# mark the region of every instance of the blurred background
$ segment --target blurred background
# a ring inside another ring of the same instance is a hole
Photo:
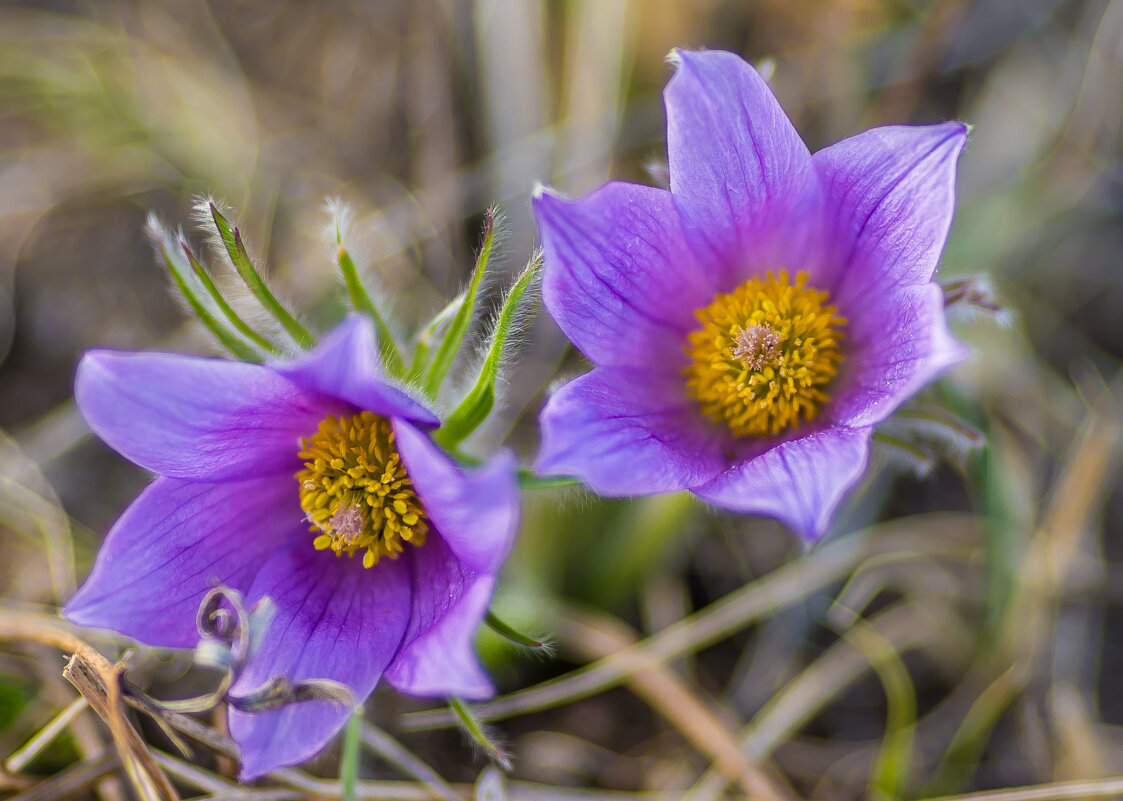
[[[208,194],[229,203],[277,291],[322,328],[342,314],[324,198],[351,205],[364,269],[394,305],[395,327],[410,333],[460,288],[472,269],[485,208],[497,203],[506,215],[503,268],[513,275],[538,241],[527,198],[536,181],[579,195],[612,178],[658,184],[665,160],[662,91],[671,47],[726,48],[772,68],[772,86],[812,151],[873,125],[961,119],[975,126],[959,167],[958,211],[939,277],[945,281],[986,273],[1006,314],[952,314],[975,356],[912,404],[913,418],[890,425],[861,488],[851,496],[826,542],[808,550],[774,522],[716,514],[681,496],[606,503],[574,490],[529,490],[518,550],[505,572],[495,608],[510,623],[554,638],[557,654],[547,659],[512,649],[485,631],[479,645],[503,693],[535,687],[492,709],[495,734],[515,758],[509,797],[608,798],[919,798],[1030,784],[1105,779],[1123,772],[1123,510],[1117,476],[1123,319],[1123,2],[1113,0],[394,0],[252,1],[105,0],[0,4],[0,617],[52,611],[85,576],[102,535],[149,478],[89,436],[69,397],[76,361],[91,346],[216,352],[205,331],[180,310],[141,230],[150,210],[204,248],[191,220],[193,197]],[[30,759],[10,757],[74,699],[60,652],[0,635],[0,757],[0,796],[112,798],[118,766],[90,769],[110,742],[103,724],[87,711]],[[535,416],[550,385],[585,368],[548,320],[538,319],[508,373],[503,409],[471,445],[481,453],[506,443],[528,460],[536,448]],[[452,783],[473,782],[486,763],[429,705],[380,688],[368,715]],[[183,697],[198,681],[180,658],[140,653],[131,677],[155,697]],[[573,670],[646,637],[658,660],[621,667],[599,686]],[[182,795],[220,795],[230,763],[201,748],[195,785],[172,770]],[[376,749],[364,755],[364,777],[409,779],[401,764]],[[158,751],[172,750],[166,735],[142,720],[141,735]],[[308,768],[320,776],[336,776],[338,746]],[[282,775],[291,798],[316,794]],[[950,413],[972,428],[932,423]],[[59,783],[85,767],[85,781]]]

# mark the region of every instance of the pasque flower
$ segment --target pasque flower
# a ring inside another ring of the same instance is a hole
[[[249,604],[269,596],[276,615],[230,691],[243,698],[277,676],[296,682],[324,679],[346,684],[358,701],[367,698],[381,675],[398,690],[419,696],[487,697],[493,691],[472,650],[472,636],[486,612],[498,570],[510,547],[517,522],[518,496],[512,455],[503,452],[484,466],[465,471],[434,446],[425,430],[439,423],[432,410],[381,376],[374,332],[367,319],[352,315],[314,349],[294,360],[263,365],[177,355],[96,351],[83,357],[76,380],[76,401],[93,431],[122,455],[159,475],[110,530],[88,580],[67,604],[65,615],[76,624],[113,630],[155,647],[188,648],[197,643],[196,610],[203,598],[218,582],[244,594]],[[351,710],[323,701],[306,701],[263,712],[230,711],[229,729],[241,748],[244,779],[312,757],[341,728]]]
[[[811,155],[760,75],[730,52],[676,52],[671,56],[676,72],[665,91],[670,190],[613,182],[574,202],[541,190],[533,200],[545,254],[543,299],[554,320],[596,368],[553,393],[543,412],[539,472],[574,475],[605,496],[631,496],[687,489],[717,506],[776,517],[807,539],[821,536],[838,501],[865,468],[872,427],[941,371],[965,357],[965,350],[947,332],[941,289],[931,281],[953,215],[955,163],[968,133],[963,123],[875,128]]]

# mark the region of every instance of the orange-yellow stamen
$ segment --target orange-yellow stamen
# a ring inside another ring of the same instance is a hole
[[[397,558],[406,542],[422,546],[428,530],[428,520],[396,447],[393,430],[387,419],[365,411],[355,415],[340,417],[329,415],[320,425],[317,434],[303,440],[299,457],[305,461],[305,469],[296,474],[300,487],[300,502],[316,536],[312,543],[317,550],[332,549],[338,557],[364,551],[363,565],[369,569],[383,557]]]
[[[807,273],[799,273],[793,286],[785,270],[777,276],[770,273],[764,279],[753,278],[727,294],[718,295],[713,302],[696,313],[702,327],[690,334],[687,350],[693,360],[685,372],[689,394],[701,404],[702,411],[715,422],[727,424],[735,436],[780,434],[816,417],[828,397],[826,389],[843,358],[837,346],[845,320],[837,315],[835,307],[826,305],[828,293],[806,287]]]

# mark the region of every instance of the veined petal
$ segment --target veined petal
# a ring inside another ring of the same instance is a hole
[[[967,127],[958,121],[928,126],[891,126],[872,129],[817,152],[812,159],[824,194],[824,269],[833,275],[825,288],[832,291],[832,302],[848,309],[860,309],[868,299],[886,294],[894,288],[924,284],[932,279],[952,220],[956,161],[967,139]]]
[[[670,194],[664,190],[614,181],[579,200],[566,200],[544,191],[533,200],[545,255],[543,294],[545,306],[570,340],[596,363],[644,366],[654,360],[682,360],[684,334],[697,325],[693,312],[711,299],[713,291],[686,245]]]
[[[78,367],[75,390],[78,407],[95,434],[128,459],[153,472],[177,478],[210,481],[265,475],[292,474],[299,468],[299,439],[315,431],[322,417],[340,405],[321,393],[301,388],[266,366],[172,354],[92,351],[84,357]]]
[[[375,329],[370,320],[358,314],[351,314],[323,339],[315,348],[292,361],[274,363],[272,368],[300,385],[347,402],[360,409],[370,411],[385,417],[399,417],[427,427],[439,424],[438,416],[422,402],[391,382],[382,372]]]
[[[845,341],[848,354],[835,388],[831,390],[832,398],[828,413],[832,421],[848,426],[859,427],[875,424],[885,419],[905,400],[947,368],[968,357],[968,350],[951,336],[947,328],[942,290],[934,283],[895,290],[882,297],[870,299],[862,313],[851,315]]]
[[[540,417],[542,444],[535,470],[544,475],[571,475],[579,478],[595,491],[606,496],[644,495],[686,489],[709,481],[728,466],[724,452],[729,437],[704,419],[695,401],[686,395],[685,380],[676,372],[623,367],[600,367],[562,387],[550,397]]]
[[[764,80],[748,63],[730,52],[679,51],[670,57],[677,70],[664,92],[671,192],[680,213],[687,241],[713,276],[717,290],[725,293],[752,275],[797,264],[804,238],[815,233],[797,222],[809,215],[803,210],[813,186],[810,154]]]
[[[359,704],[366,699],[397,650],[410,618],[410,577],[405,560],[387,560],[365,571],[359,558],[337,558],[330,551],[315,551],[305,525],[292,535],[289,546],[276,551],[260,571],[246,599],[249,604],[269,596],[277,610],[260,646],[231,688],[232,697],[244,697],[278,675],[297,683],[312,679],[334,680],[348,686]],[[305,761],[324,748],[342,727],[351,713],[350,707],[322,701],[306,701],[263,712],[230,711],[230,731],[242,751],[242,780],[251,780],[277,768]]]
[[[64,614],[73,624],[113,630],[155,647],[189,648],[197,645],[196,613],[203,596],[218,583],[246,593],[264,561],[302,517],[293,478],[273,476],[254,480],[205,483],[160,477],[133,502],[106,536],[90,576],[65,607]]]
[[[480,665],[473,648],[473,637],[487,611],[495,581],[494,575],[472,571],[439,536],[430,538],[425,545],[409,552],[413,592],[410,624],[399,652],[385,672],[386,678],[396,689],[415,696],[432,697],[452,696],[474,700],[490,697],[495,690]]]
[[[860,477],[865,468],[871,431],[867,428],[830,427],[776,444],[736,465],[712,481],[692,490],[699,497],[713,504],[736,512],[760,514],[778,519],[806,540],[816,540],[825,533],[830,517],[843,495]]]
[[[483,466],[467,469],[458,466],[424,434],[401,419],[393,422],[397,445],[407,472],[431,521],[454,554],[469,570],[492,575],[496,573],[510,551],[518,524],[519,501],[514,456],[506,451],[499,453]]]

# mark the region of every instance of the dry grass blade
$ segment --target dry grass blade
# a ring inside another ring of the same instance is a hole
[[[868,555],[866,537],[854,535],[827,545],[799,562],[790,564],[759,580],[747,585],[654,636],[564,676],[474,707],[481,720],[496,720],[520,714],[549,708],[592,695],[618,685],[639,670],[713,643],[788,605],[808,596],[844,576]],[[447,710],[433,710],[404,716],[402,725],[408,730],[448,726],[456,722]]]
[[[432,801],[433,795],[429,789],[413,782],[403,782],[389,781],[384,782],[360,781],[355,784],[355,798],[365,801]],[[336,780],[317,779],[299,770],[285,768],[272,772],[269,777],[312,798],[343,798],[343,784]]]
[[[618,686],[640,669],[704,648],[845,578],[856,567],[878,552],[906,551],[902,559],[926,558],[934,552],[949,549],[946,539],[927,537],[927,532],[913,520],[883,524],[828,543],[804,557],[746,585],[653,636],[566,675],[473,707],[480,720],[491,721],[555,707]],[[454,717],[442,708],[403,716],[403,727],[409,731],[455,725]],[[976,524],[974,518],[964,515],[946,515],[930,519],[928,525],[950,531],[956,521]]]
[[[794,794],[768,772],[742,756],[735,731],[671,669],[657,662],[637,670],[628,680],[629,687],[671,723],[687,741],[713,761],[715,767],[727,781],[737,782],[750,797],[768,801],[792,798]],[[561,644],[586,659],[604,658],[635,644],[636,636],[623,622],[605,615],[569,607],[564,612],[556,632]]]
[[[147,782],[151,782],[159,796],[170,801],[178,801],[178,795],[123,712],[119,685],[120,669],[87,644],[75,636],[65,624],[50,616],[8,606],[0,620],[0,641],[6,640],[39,643],[72,654],[63,674],[85,698],[109,728],[123,765],[144,799],[150,794]]]
[[[765,758],[833,699],[843,694],[870,670],[870,662],[850,641],[843,639],[834,644],[811,665],[803,670],[765,705],[741,733],[740,750],[744,757],[754,764]],[[946,614],[932,621],[932,611],[911,604],[893,607],[868,622],[901,654],[915,648],[933,645],[933,634],[945,633],[952,638],[962,638],[961,624]],[[712,801],[721,795],[727,782],[715,765],[711,767],[684,797],[690,801]]]
[[[95,783],[120,766],[121,762],[119,754],[113,750],[93,759],[83,761],[34,786],[26,791],[15,796],[10,797],[5,801],[58,801],[78,795],[91,789]]]
[[[200,723],[196,720],[180,713],[154,707],[140,699],[131,695],[124,698],[127,704],[155,718],[164,725],[199,742],[215,752],[224,756],[236,759],[240,757],[238,747],[231,738]]]
[[[0,521],[25,518],[30,521],[21,527],[29,529],[36,528],[43,538],[44,550],[50,575],[53,601],[59,602],[70,596],[76,588],[74,549],[69,521],[54,491],[37,464],[28,457],[16,442],[0,429]]]
[[[1065,801],[1069,799],[1102,798],[1113,796],[1123,793],[1123,777],[1114,777],[1102,780],[1063,782],[994,791],[989,791],[950,796],[943,796],[924,799],[923,801]]]
[[[89,705],[85,696],[79,696],[44,727],[30,740],[22,747],[11,755],[6,762],[4,769],[13,773],[19,773],[48,745],[64,730],[69,727],[73,720]]]
[[[95,711],[108,725],[127,772],[144,798],[150,794],[146,779],[152,783],[158,796],[169,801],[178,801],[178,794],[152,756],[142,739],[125,716],[121,700],[120,684],[121,666],[111,664],[97,653],[98,661],[91,661],[87,655],[75,652],[62,673],[87,700]]]
[[[386,732],[364,720],[360,734],[362,744],[384,759],[393,763],[403,771],[426,785],[430,790],[434,798],[455,801],[460,797],[434,769],[403,746]]]

